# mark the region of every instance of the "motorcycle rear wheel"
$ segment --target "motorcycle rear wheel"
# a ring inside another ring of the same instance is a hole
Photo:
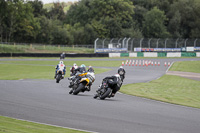
[[[60,80],[62,75],[58,74],[56,77],[56,83],[59,83]]]

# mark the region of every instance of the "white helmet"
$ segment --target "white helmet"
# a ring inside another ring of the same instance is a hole
[[[118,78],[120,78],[120,75],[118,74],[113,75]]]
[[[123,66],[118,67],[121,68],[123,68]]]
[[[73,66],[77,66],[76,62],[75,64],[74,62]]]
[[[75,69],[79,68],[78,67],[76,64],[74,67],[73,65],[74,69]]]
[[[63,64],[63,61],[60,61],[59,64]]]

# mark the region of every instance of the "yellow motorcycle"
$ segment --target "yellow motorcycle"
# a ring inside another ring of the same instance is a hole
[[[71,84],[73,84],[71,88],[72,88],[69,93],[70,94],[76,95],[81,92],[90,91],[90,88],[92,84],[95,80],[95,76],[93,72],[86,72],[88,73],[77,74],[76,76],[69,78],[71,81],[70,85]]]

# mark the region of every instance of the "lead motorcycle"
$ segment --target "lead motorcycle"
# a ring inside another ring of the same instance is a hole
[[[94,73],[88,72],[86,73],[82,73],[82,74],[80,73],[76,74],[76,75],[69,78],[68,78],[70,81],[70,88],[72,88],[69,93],[70,94],[76,95],[81,92],[90,91],[90,88],[92,84],[95,80],[95,76]]]

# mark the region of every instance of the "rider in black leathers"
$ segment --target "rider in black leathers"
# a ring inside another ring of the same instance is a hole
[[[120,76],[122,83],[125,78],[125,74],[126,72],[122,66],[120,66],[119,70],[118,68],[118,73]]]
[[[86,71],[90,72],[94,72],[94,70],[92,66],[89,66],[88,70]]]
[[[106,77],[102,80],[111,79],[113,80],[113,82],[109,82],[108,81],[109,87],[110,85],[113,90],[111,96],[112,97],[114,97],[117,91],[119,91],[122,84],[122,82],[119,74],[116,74],[113,76]]]

